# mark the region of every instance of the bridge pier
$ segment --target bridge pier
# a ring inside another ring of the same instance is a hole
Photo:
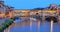
[[[60,25],[60,16],[58,16],[58,22]]]
[[[46,14],[45,16],[44,12],[42,12],[42,22],[45,23],[45,18]]]
[[[42,22],[45,23],[45,16],[42,16]]]

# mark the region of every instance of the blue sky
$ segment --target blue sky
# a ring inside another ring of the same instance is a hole
[[[16,9],[31,9],[39,7],[43,8],[49,6],[51,4],[55,4],[59,5],[60,4],[60,0],[4,0],[6,5],[12,6]]]

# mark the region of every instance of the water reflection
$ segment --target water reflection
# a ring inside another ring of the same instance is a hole
[[[24,19],[23,18],[19,18],[15,20],[15,23],[19,23],[24,21]]]
[[[40,32],[40,21],[38,21],[38,32]]]
[[[44,25],[40,20],[32,19],[28,20],[30,21],[25,21],[23,17],[21,23],[19,21],[22,19],[18,20],[20,19],[14,20],[16,21],[15,24],[17,26],[12,27],[10,30],[10,32],[50,32],[50,28],[51,30],[50,26],[51,28],[50,22],[46,22]],[[54,23],[53,28],[53,32],[59,32],[60,30],[60,25],[56,23]]]

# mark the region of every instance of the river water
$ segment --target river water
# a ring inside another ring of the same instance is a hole
[[[43,23],[40,21],[35,20],[37,19],[32,19],[27,22],[28,24],[27,25],[15,26],[10,29],[10,32],[50,32],[50,28],[51,30],[50,25],[51,27],[50,23],[50,22]],[[54,23],[53,26],[53,32],[60,32],[60,24]],[[17,19],[16,18],[15,23],[17,23],[22,22],[20,23],[24,22],[24,19]]]

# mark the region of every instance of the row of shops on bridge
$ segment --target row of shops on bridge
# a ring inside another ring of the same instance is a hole
[[[13,15],[16,16],[21,16],[19,17],[24,16],[32,16],[37,14],[37,12],[39,16],[49,16],[53,15],[56,16],[60,15],[60,5],[51,4],[49,7],[43,9],[39,8],[32,9],[28,10],[29,9],[25,10],[20,10],[18,9],[13,11]]]
[[[34,10],[36,11],[32,10],[14,10],[14,14],[13,12],[14,16],[21,16],[19,17],[24,16],[32,16],[37,14],[37,12],[39,16],[40,16],[44,15],[49,16],[53,14],[56,15],[57,11],[55,10],[43,10],[45,11],[39,10]],[[53,12],[53,13],[52,14],[52,12]]]

